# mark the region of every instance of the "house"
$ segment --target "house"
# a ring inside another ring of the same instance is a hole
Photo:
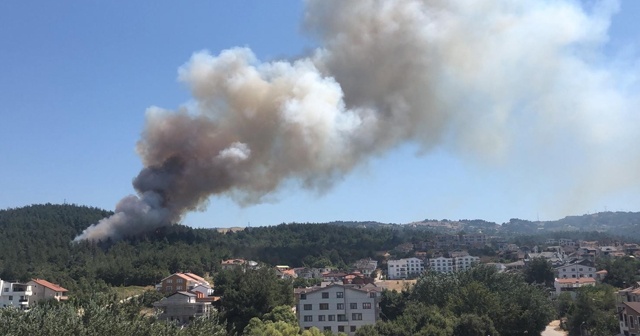
[[[640,302],[624,302],[621,306],[622,309],[618,312],[619,317],[620,329],[620,333],[626,336],[636,336],[640,335]]]
[[[576,245],[575,241],[571,239],[562,238],[557,242],[562,246],[576,246]]]
[[[293,269],[296,274],[298,278],[313,279],[317,279],[322,278],[324,273],[329,273],[333,270],[332,269],[331,267],[319,268],[310,268],[303,267],[299,268],[295,268]]]
[[[364,325],[374,325],[378,319],[379,311],[378,305],[382,288],[371,284],[361,286],[337,284],[333,283],[323,287],[317,287],[298,289],[294,291],[296,299],[296,313],[300,329],[309,329],[314,326],[322,331],[329,330],[334,333],[342,332],[353,336],[357,329]]]
[[[161,320],[174,321],[180,324],[186,324],[198,317],[208,317],[212,310],[211,303],[210,301],[204,301],[204,302],[197,300],[198,296],[197,294],[184,291],[178,291],[154,303],[153,304],[157,318]]]
[[[33,295],[27,297],[30,306],[31,306],[40,301],[44,300],[53,299],[59,301],[63,301],[68,299],[67,294],[68,290],[58,285],[43,279],[37,279],[37,278],[30,281],[25,285],[31,286]]]
[[[0,307],[4,308],[7,307],[16,307],[25,310],[29,308],[29,299],[33,294],[32,286],[25,283],[16,283],[5,281],[0,279]]]
[[[560,279],[556,278],[554,282],[555,292],[556,295],[560,295],[563,292],[570,292],[573,298],[575,295],[575,290],[578,288],[588,286],[595,286],[597,281],[593,278],[585,277],[580,278],[576,278]]]
[[[353,271],[358,271],[364,274],[369,275],[370,275],[377,269],[378,265],[378,261],[370,258],[366,258],[368,259],[361,259],[353,263],[351,267]]]
[[[616,297],[620,330],[620,334],[625,336],[634,335],[640,335],[639,316],[640,318],[640,282],[628,288],[619,290]]]
[[[297,278],[297,275],[294,269],[292,269],[288,268],[288,266],[285,268],[277,266],[276,266],[275,270],[277,278],[280,279],[292,279]]]
[[[557,277],[562,279],[573,278],[579,278],[586,277],[593,278],[597,277],[596,269],[593,264],[593,263],[587,260],[580,260],[578,262],[561,266],[555,268],[555,272]]]
[[[211,285],[203,278],[192,273],[183,273],[177,272],[161,280],[160,283],[156,284],[156,289],[166,295],[181,291],[190,291],[197,287],[204,293],[208,293],[211,289]]]
[[[406,258],[395,260],[389,260],[387,263],[387,269],[388,279],[404,279],[417,276],[424,272],[424,262],[420,259],[414,257],[410,258]]]
[[[258,263],[254,261],[250,260],[238,259],[227,259],[229,260],[225,260],[221,261],[221,266],[222,270],[229,270],[237,268],[241,268],[256,269],[258,268]]]

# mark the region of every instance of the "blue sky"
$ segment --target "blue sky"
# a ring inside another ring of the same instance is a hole
[[[144,112],[150,105],[173,109],[190,100],[188,89],[176,80],[178,67],[186,62],[195,51],[208,50],[213,54],[235,46],[248,46],[262,60],[292,58],[314,48],[315,42],[304,35],[301,28],[302,1],[266,2],[157,1],[144,3],[124,1],[31,1],[0,1],[0,209],[39,203],[73,203],[111,209],[124,196],[134,192],[131,182],[143,166],[134,149],[144,126]],[[218,227],[278,224],[284,222],[320,222],[336,220],[374,220],[384,222],[403,223],[430,218],[464,219],[479,218],[499,222],[515,218],[551,220],[564,216],[607,210],[639,211],[640,192],[633,188],[624,188],[577,206],[564,213],[544,202],[555,189],[527,183],[516,185],[507,177],[510,171],[491,165],[473,163],[453,152],[440,147],[422,154],[415,145],[406,144],[364,163],[322,195],[292,186],[281,188],[268,203],[242,208],[224,195],[211,197],[207,212],[188,214],[182,223],[198,227]],[[610,29],[605,54],[635,53],[640,42],[640,2],[623,0]]]

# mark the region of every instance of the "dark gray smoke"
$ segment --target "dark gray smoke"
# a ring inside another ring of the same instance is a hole
[[[580,170],[580,182],[599,176],[597,187],[585,194],[577,182],[573,189],[582,198],[629,183],[638,186],[639,156],[602,162],[601,156],[621,149],[620,144],[639,143],[631,125],[637,125],[635,79],[621,80],[628,71],[605,64],[602,53],[611,16],[617,9],[617,2],[605,1],[586,9],[577,1],[497,0],[370,1],[308,0],[305,22],[306,30],[320,41],[321,47],[308,57],[292,61],[260,62],[248,48],[233,48],[214,55],[199,51],[179,71],[179,79],[190,87],[195,102],[187,109],[169,111],[154,107],[148,109],[146,127],[137,148],[145,167],[133,182],[139,196],[127,196],[116,206],[116,214],[88,228],[77,239],[121,238],[177,222],[185,212],[202,209],[212,194],[228,194],[242,204],[256,204],[288,180],[298,181],[302,187],[323,190],[366,160],[406,142],[418,143],[425,152],[437,145],[493,163],[505,162],[514,153],[539,150],[550,143],[568,140],[576,150],[585,152],[578,162],[594,168]],[[617,171],[611,179],[601,173]],[[584,201],[571,196],[572,203]]]

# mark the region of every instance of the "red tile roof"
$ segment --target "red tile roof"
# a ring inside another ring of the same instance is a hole
[[[42,279],[32,279],[32,281],[40,285],[48,288],[54,291],[59,292],[67,292],[68,290],[58,285]]]
[[[199,282],[206,283],[208,282],[203,278],[195,274],[191,273],[182,273],[192,278]]]

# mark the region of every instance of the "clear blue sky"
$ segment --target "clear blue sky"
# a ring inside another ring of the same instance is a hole
[[[194,52],[206,49],[214,54],[235,46],[249,46],[261,60],[295,57],[314,47],[314,42],[303,34],[300,24],[304,3],[297,1],[152,1],[23,1],[10,0],[0,2],[0,209],[39,203],[74,203],[112,210],[121,197],[134,192],[131,183],[142,167],[134,148],[144,125],[144,110],[152,105],[173,109],[190,100],[188,90],[176,80],[178,67],[185,63]],[[515,218],[547,220],[569,215],[608,210],[640,211],[640,190],[630,188],[607,194],[562,214],[544,201],[554,190],[527,183],[515,186],[508,170],[490,165],[474,164],[443,148],[421,154],[409,143],[359,167],[321,196],[295,187],[284,188],[274,195],[271,203],[242,208],[225,196],[212,196],[207,212],[188,214],[183,223],[197,227],[257,226],[291,222],[320,222],[336,220],[374,220],[384,222],[403,223],[430,218],[466,219],[477,218],[500,222]],[[614,16],[606,52],[614,54],[624,50],[636,55],[640,41],[640,1],[624,0],[619,13]]]

